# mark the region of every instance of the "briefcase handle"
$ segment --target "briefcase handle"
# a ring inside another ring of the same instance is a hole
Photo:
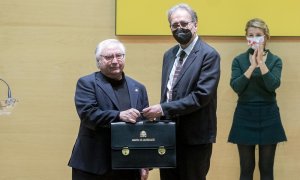
[[[158,119],[160,120],[154,120],[144,119],[138,122],[149,123],[156,123],[161,122],[165,123],[174,122],[171,120],[162,120]]]

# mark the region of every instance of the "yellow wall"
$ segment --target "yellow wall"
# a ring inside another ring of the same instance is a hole
[[[0,116],[0,180],[60,180],[71,179],[71,170],[67,164],[78,130],[79,120],[75,111],[73,100],[76,80],[81,76],[97,70],[94,59],[94,48],[99,41],[108,38],[115,38],[115,1],[111,0],[25,0],[0,0],[0,77],[5,79],[10,84],[14,96],[19,99],[19,103],[10,116]],[[300,95],[297,91],[300,87],[299,58],[300,38],[278,38],[271,38],[269,46],[272,51],[282,57],[284,64],[283,70],[282,85],[278,92],[278,102],[281,109],[283,122],[288,138],[288,142],[280,144],[277,151],[275,170],[275,177],[279,180],[295,180],[299,178],[300,160],[299,152],[300,146],[298,142],[300,125],[298,118]],[[217,142],[214,146],[211,167],[208,177],[211,180],[229,180],[238,179],[239,170],[238,155],[235,146],[226,142],[232,119],[232,115],[235,106],[236,96],[229,86],[230,66],[233,57],[248,48],[243,37],[225,38],[204,37],[204,39],[220,52],[222,59],[222,72],[218,95],[218,135]],[[127,50],[126,73],[144,83],[148,89],[151,104],[157,103],[159,99],[161,66],[162,53],[175,43],[171,36],[142,36],[134,37],[123,36],[118,38],[125,43]],[[0,85],[0,98],[3,99],[6,94],[5,86]],[[150,180],[158,180],[157,169],[151,173]],[[256,168],[256,180],[258,180],[258,173]],[[201,29],[201,20],[198,28]]]
[[[185,0],[184,3],[187,3],[192,6],[196,12],[201,23],[201,28],[199,32],[201,35],[220,36],[243,36],[244,34],[243,28],[246,21],[256,16],[263,19],[268,22],[268,26],[272,29],[272,36],[300,36],[300,21],[295,20],[291,22],[286,20],[293,19],[300,16],[299,5],[300,7],[300,1],[294,0],[263,0],[265,1],[257,0],[246,1],[236,0]],[[116,35],[170,35],[169,25],[166,19],[167,10],[175,4],[184,2],[181,0],[170,0],[166,1],[158,0],[116,0]],[[133,25],[135,24],[140,24],[137,26]],[[161,21],[163,19],[166,21]]]

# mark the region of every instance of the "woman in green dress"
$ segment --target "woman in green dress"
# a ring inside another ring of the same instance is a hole
[[[237,145],[240,159],[240,180],[252,180],[255,167],[255,147],[258,146],[259,150],[259,167],[261,180],[273,180],[273,169],[276,147],[278,143],[287,140],[281,121],[279,110],[276,100],[276,94],[275,90],[280,86],[281,73],[282,69],[282,62],[280,58],[272,53],[266,48],[266,44],[270,37],[268,26],[263,20],[256,18],[247,22],[245,30],[247,42],[250,47],[247,51],[234,58],[232,65],[232,71],[230,83],[233,90],[237,93],[238,97],[237,106],[234,113],[233,121],[229,136],[228,141]]]

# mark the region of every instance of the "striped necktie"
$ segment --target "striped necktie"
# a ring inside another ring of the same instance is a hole
[[[182,68],[183,60],[186,54],[185,51],[182,50],[180,53],[180,57],[178,62],[175,68],[175,73],[174,71],[173,79],[171,85],[171,89],[169,93],[169,100],[167,101],[171,101],[172,99],[173,87],[181,70]]]

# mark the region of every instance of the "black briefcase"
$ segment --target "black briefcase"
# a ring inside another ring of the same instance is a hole
[[[134,124],[130,123],[121,122],[111,123],[111,143],[112,165],[112,169],[128,169],[151,168],[172,168],[176,167],[176,147],[175,126],[175,122],[153,121],[141,121]]]

